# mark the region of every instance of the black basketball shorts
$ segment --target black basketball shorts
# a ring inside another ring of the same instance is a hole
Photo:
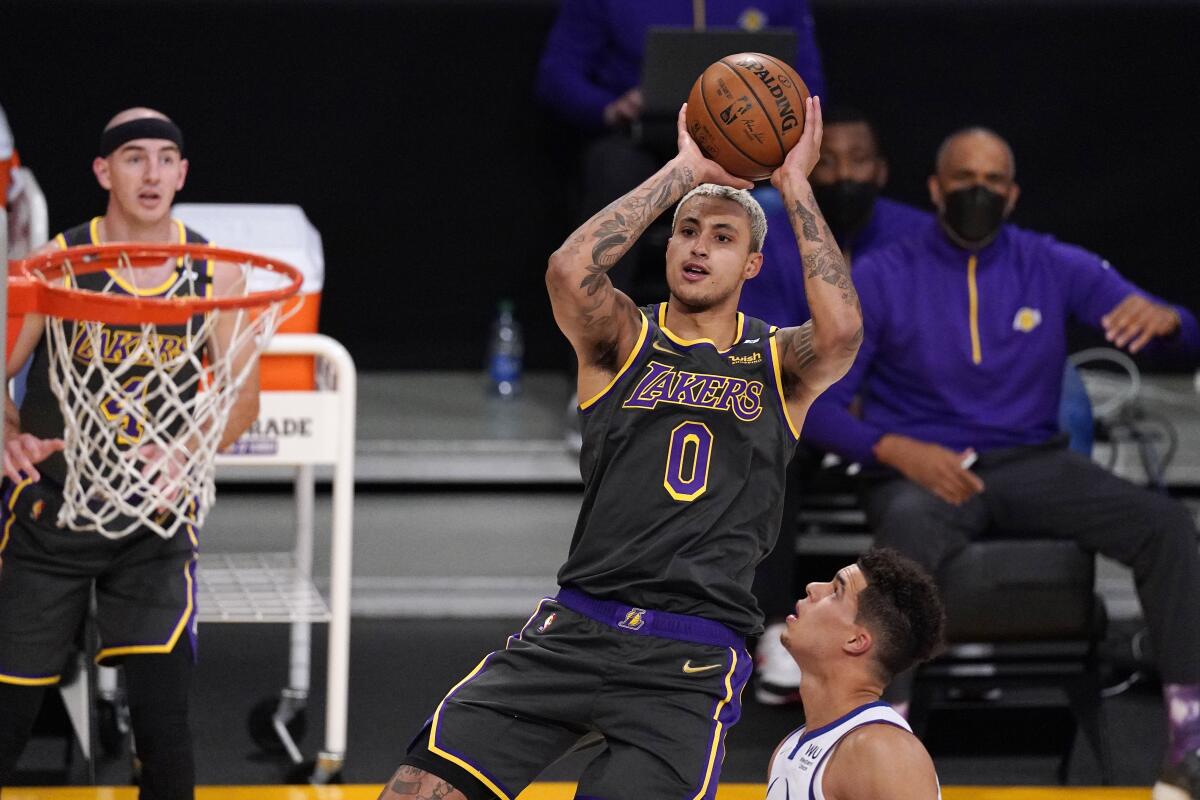
[[[198,544],[195,530],[189,526],[167,541],[147,529],[113,540],[96,533],[59,529],[54,522],[62,500],[54,484],[25,481],[15,485],[5,478],[0,493],[0,682],[21,685],[49,685],[57,682],[89,607],[92,581],[96,586],[98,627],[101,643],[97,663],[117,663],[124,655],[169,653],[183,635],[188,637],[195,654],[195,575]]]
[[[696,800],[715,797],[728,729],[740,718],[742,691],[752,672],[752,663],[740,635],[710,620],[626,606],[564,588],[556,598],[544,598],[523,628],[509,639],[505,648],[488,655],[448,693],[411,746],[409,762],[453,783],[469,774],[471,786],[455,785],[469,797],[515,798],[544,769],[588,733],[603,734],[603,745],[580,779],[577,797],[609,800],[657,798]]]

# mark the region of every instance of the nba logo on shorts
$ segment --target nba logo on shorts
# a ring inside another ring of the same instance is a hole
[[[556,613],[552,612],[541,625],[536,628],[537,633],[543,633],[553,624],[556,619]]]
[[[45,508],[45,501],[38,499],[32,505],[30,511],[32,520],[35,521],[39,520]]]
[[[618,627],[636,631],[642,628],[645,623],[645,618],[646,610],[638,608],[631,608],[626,614],[623,620],[618,623]]]

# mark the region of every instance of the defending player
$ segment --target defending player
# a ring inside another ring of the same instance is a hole
[[[847,267],[816,204],[806,178],[819,156],[821,121],[819,101],[808,102],[805,133],[772,179],[787,202],[806,267],[806,288],[814,319],[801,327],[779,331],[736,312],[741,285],[760,271],[766,223],[762,210],[744,189],[750,186],[703,156],[678,117],[678,155],[653,177],[588,220],[550,259],[546,278],[556,320],[578,354],[584,501],[556,598],[543,600],[523,629],[450,691],[380,797],[514,798],[541,770],[589,731],[604,734],[605,746],[582,774],[577,796],[607,798],[712,798],[716,792],[726,732],[740,717],[740,694],[752,668],[743,639],[761,630],[761,616],[750,590],[756,563],[768,552],[778,531],[785,470],[811,399],[848,370],[861,337],[861,314]],[[670,300],[641,309],[613,287],[606,273],[658,215],[678,203],[665,261]]]
[[[896,674],[930,657],[941,644],[944,615],[934,582],[919,566],[890,549],[874,549],[838,572],[832,582],[811,584],[787,621],[781,641],[802,670],[801,692],[807,724],[787,736],[774,751],[770,766],[767,800],[810,798],[817,800],[933,800],[940,797],[939,783],[931,759],[904,719],[880,698],[883,690]]]
[[[142,768],[139,795],[142,800],[190,800],[194,794],[194,766],[187,710],[196,638],[194,580],[198,544],[194,527],[167,540],[144,527],[118,540],[56,527],[66,469],[62,456],[64,422],[50,386],[50,361],[40,316],[28,316],[9,362],[10,377],[32,355],[27,393],[19,413],[8,398],[4,430],[3,526],[0,530],[0,713],[0,787],[9,779],[30,732],[46,687],[56,683],[87,610],[93,582],[96,590],[101,647],[97,663],[124,664],[132,726]],[[169,216],[175,194],[184,186],[188,168],[180,129],[160,112],[136,107],[119,113],[104,129],[93,172],[109,196],[105,214],[55,237],[49,248],[118,241],[162,243],[204,242],[200,236]],[[139,296],[235,294],[242,290],[240,275],[197,262],[189,268],[172,260],[160,267],[79,275],[79,286],[101,290],[112,280],[118,292]],[[258,415],[258,367],[254,363],[229,415],[220,446],[235,440]],[[102,340],[114,342],[141,334],[138,326],[106,326]],[[214,346],[225,347],[233,340],[229,323],[219,320],[214,335]],[[150,380],[149,367],[137,363],[127,369],[133,382]],[[143,445],[138,452],[147,464],[164,458],[160,450]],[[180,332],[169,326],[157,326],[163,341]],[[248,351],[230,354],[239,365],[251,356]]]

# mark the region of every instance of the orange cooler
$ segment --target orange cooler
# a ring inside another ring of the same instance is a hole
[[[207,238],[216,246],[251,252],[279,259],[299,269],[305,276],[299,295],[285,305],[284,315],[291,314],[278,329],[280,334],[317,332],[324,273],[323,249],[320,234],[297,205],[233,204],[207,204],[191,203],[175,205],[174,216]],[[308,356],[268,356],[261,358],[261,388],[265,391],[310,391],[316,389],[314,357]]]

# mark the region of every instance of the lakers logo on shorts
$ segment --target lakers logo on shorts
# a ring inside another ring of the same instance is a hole
[[[623,620],[618,623],[618,627],[636,631],[642,628],[645,623],[646,610],[638,608],[631,608],[626,614]]]
[[[31,519],[34,521],[38,521],[43,513],[45,506],[45,501],[39,499],[32,504],[30,510]]]

